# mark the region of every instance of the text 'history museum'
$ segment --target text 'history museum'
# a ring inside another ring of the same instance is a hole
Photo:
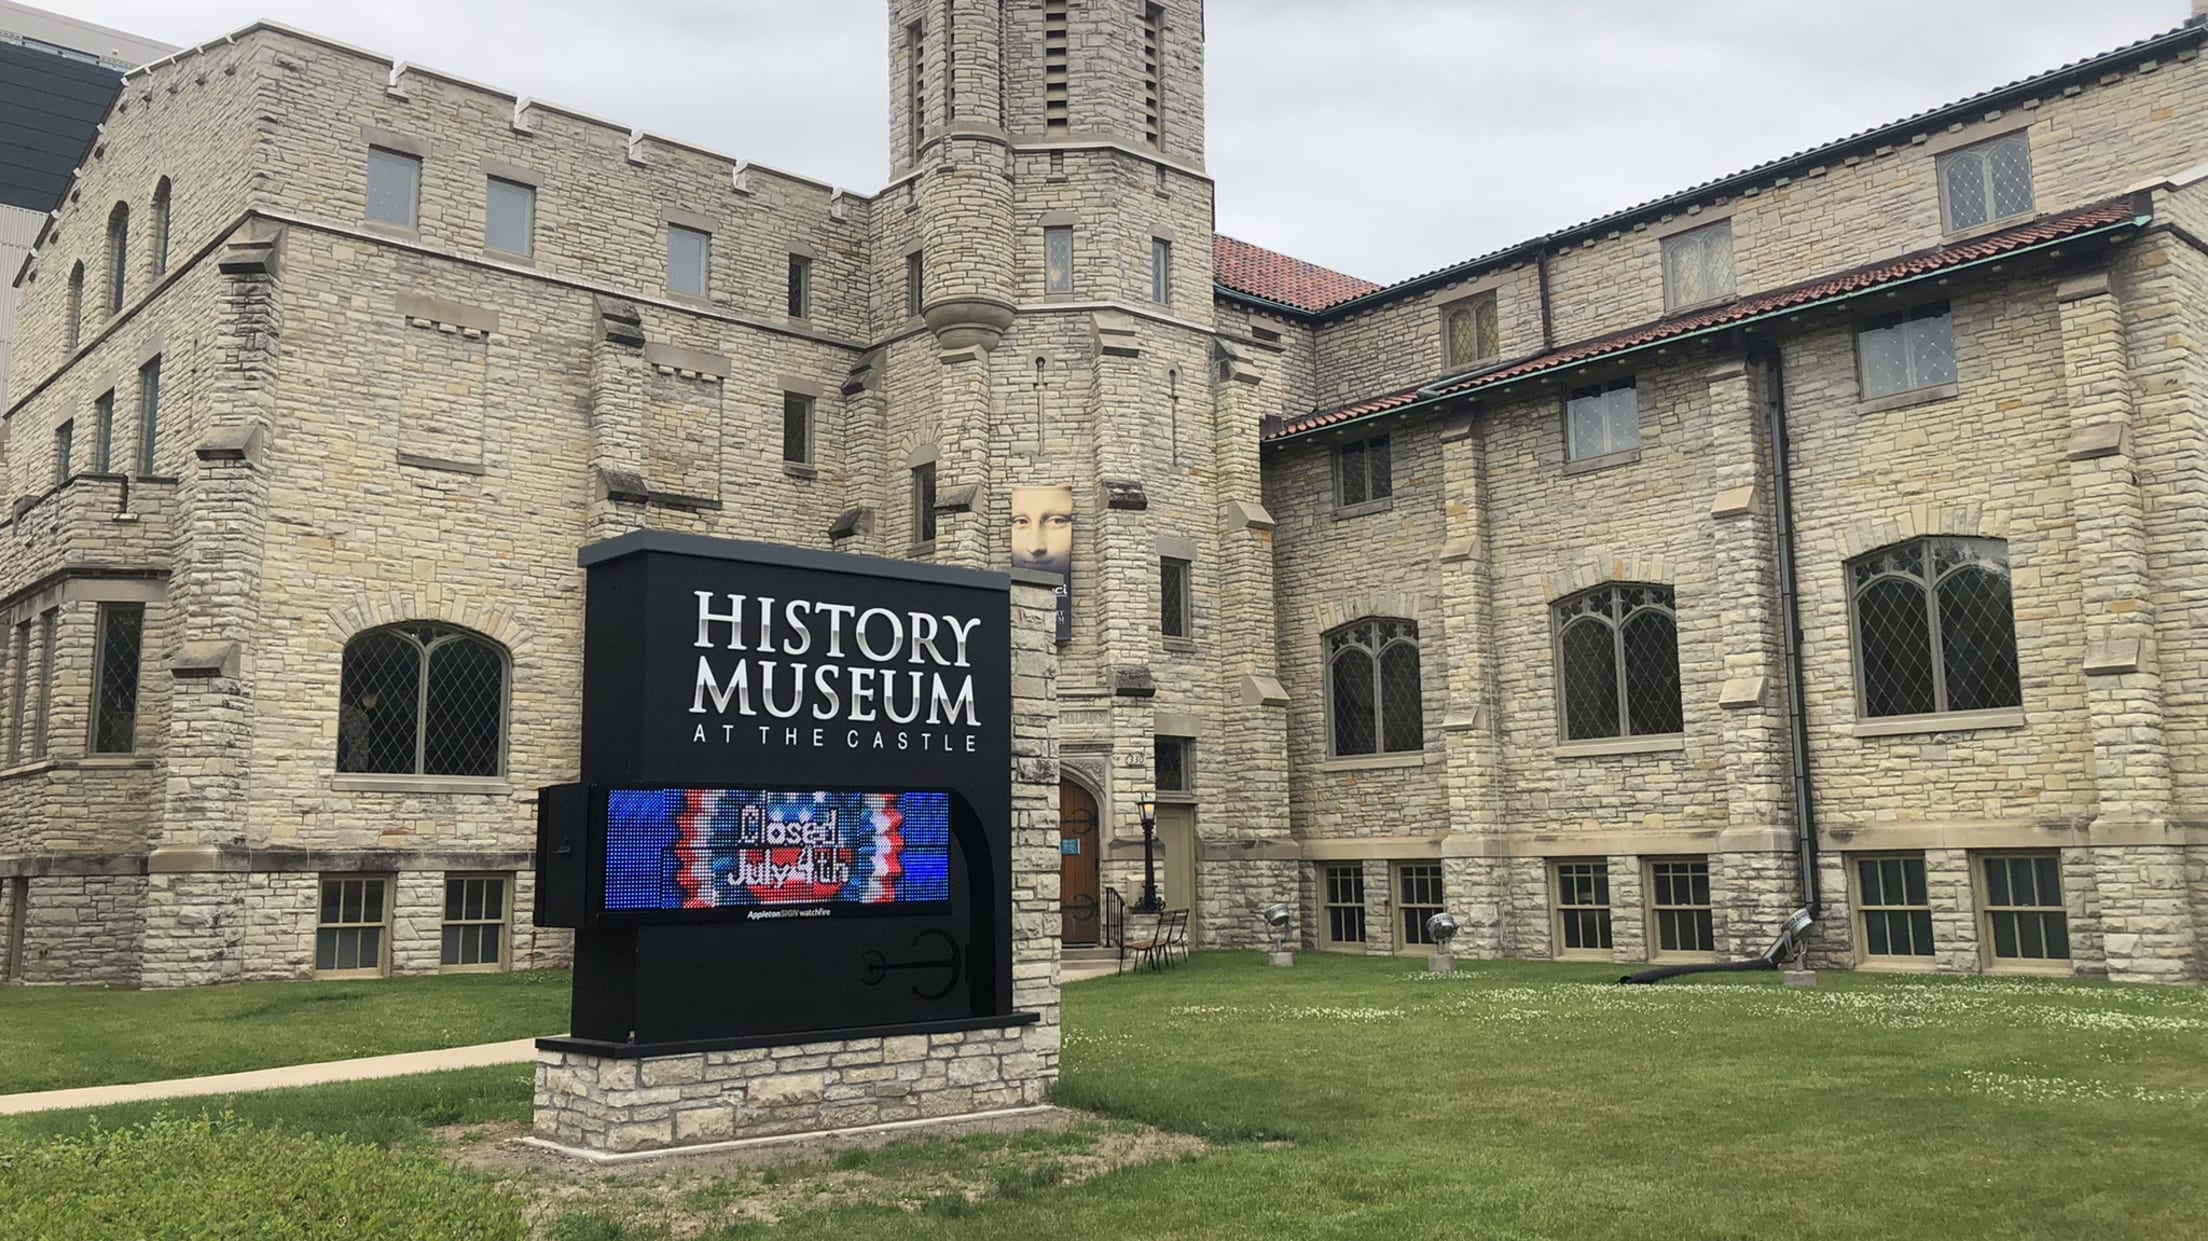
[[[0,562],[0,919],[10,980],[167,985],[562,964],[569,937],[528,925],[537,790],[577,771],[585,543],[651,528],[1056,577],[1063,941],[1104,939],[1142,887],[1144,801],[1156,802],[1158,882],[1200,947],[1262,945],[1265,907],[1287,901],[1309,948],[1423,954],[1428,915],[1454,913],[1459,954],[1627,962],[1721,959],[1762,950],[1790,910],[1817,907],[1812,965],[2199,981],[2208,894],[2208,434],[2208,82],[2202,21],[1907,119],[1384,287],[1216,235],[1204,144],[1204,15],[1199,0],[890,0],[891,181],[866,196],[264,22],[133,71],[19,274]],[[700,693],[712,723],[773,747],[909,751],[947,744],[941,684],[830,684],[792,664]]]

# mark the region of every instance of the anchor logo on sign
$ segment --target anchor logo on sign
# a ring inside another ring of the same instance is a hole
[[[962,955],[955,940],[943,930],[931,929],[915,936],[910,944],[917,950],[925,940],[940,940],[943,955],[938,959],[925,959],[891,962],[878,950],[868,950],[864,956],[864,980],[867,986],[880,985],[891,972],[909,971],[943,971],[941,986],[931,991],[916,983],[910,990],[913,995],[924,1000],[939,1000],[950,994],[962,977],[963,969]]]

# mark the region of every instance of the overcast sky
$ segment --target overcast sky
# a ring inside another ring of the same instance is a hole
[[[1210,0],[1207,162],[1218,184],[1219,231],[1371,279],[1390,282],[1678,189],[2171,28],[2190,14],[2187,0]],[[886,5],[876,0],[402,0],[36,0],[32,2],[172,44],[197,43],[265,16],[442,70],[867,192],[887,179]]]

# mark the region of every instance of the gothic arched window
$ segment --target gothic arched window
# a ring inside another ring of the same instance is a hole
[[[1563,739],[1569,741],[1679,734],[1684,729],[1674,592],[1668,585],[1614,584],[1573,595],[1555,605],[1559,713]]]
[[[1400,619],[1366,619],[1337,629],[1325,635],[1330,753],[1335,757],[1417,752],[1424,749],[1422,690],[1417,623]]]
[[[65,327],[66,349],[72,353],[80,347],[82,334],[85,282],[85,270],[81,261],[73,266],[69,278],[65,311],[67,316]]]
[[[167,269],[171,225],[172,185],[169,178],[163,176],[157,183],[151,201],[149,269],[153,278],[158,279]]]
[[[347,643],[343,658],[337,764],[339,772],[483,777],[501,775],[507,695],[507,655],[500,645],[473,631],[431,622],[406,622],[364,632]]]
[[[1848,565],[1852,627],[1855,639],[1859,713],[1865,717],[1889,717],[2020,707],[2020,673],[2005,542],[1995,539],[1936,537],[1892,545],[1854,560]]]
[[[111,316],[120,312],[123,306],[127,282],[129,209],[126,203],[117,203],[111,211],[107,229],[107,260],[108,264],[107,313]]]

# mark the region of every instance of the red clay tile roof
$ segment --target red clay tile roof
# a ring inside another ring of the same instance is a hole
[[[1214,236],[1215,283],[1235,291],[1310,312],[1379,290],[1382,286],[1225,236]]]
[[[1443,399],[1666,340],[1755,319],[2069,237],[2143,219],[2150,208],[2129,196],[2045,217],[1989,235],[1880,262],[1707,309],[1616,332],[1484,372],[1405,389],[1339,408],[1290,418],[1267,418],[1260,436],[1267,440],[1281,439],[1428,400]]]

